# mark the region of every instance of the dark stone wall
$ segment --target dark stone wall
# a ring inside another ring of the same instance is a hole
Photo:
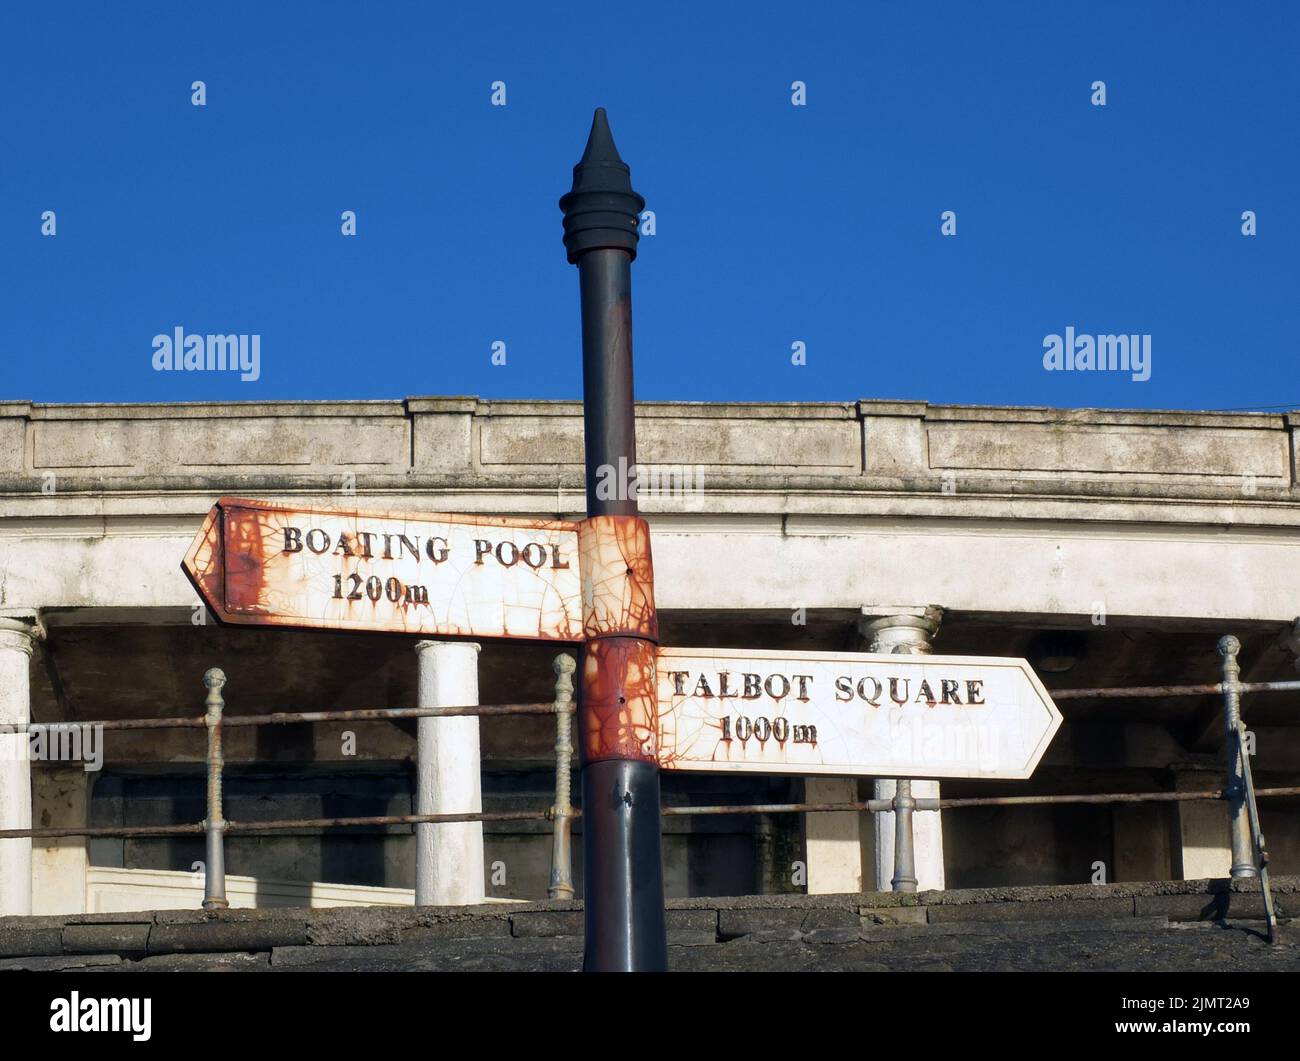
[[[1300,948],[1266,942],[1259,882],[1210,881],[983,889],[912,894],[882,893],[830,896],[758,896],[670,901],[667,917],[670,968],[705,971],[850,970],[856,971],[1243,970],[1300,970]],[[0,970],[282,970],[577,971],[582,965],[583,911],[578,901],[455,908],[405,907],[204,911],[187,910],[50,917],[0,917]],[[1284,941],[1300,927],[1300,877],[1280,877],[1272,881]]]

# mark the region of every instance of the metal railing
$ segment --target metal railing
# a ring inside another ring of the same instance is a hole
[[[553,824],[553,867],[548,895],[553,899],[573,896],[571,868],[571,822],[581,813],[569,804],[572,749],[570,723],[573,713],[573,675],[576,665],[572,657],[561,653],[553,662],[557,677],[555,699],[547,703],[360,709],[333,711],[286,711],[252,715],[225,716],[222,691],[228,679],[220,668],[209,669],[202,678],[208,690],[204,715],[172,718],[146,718],[12,725],[3,727],[7,733],[38,729],[50,734],[93,726],[108,731],[202,728],[206,730],[206,818],[200,822],[157,826],[45,827],[0,830],[0,839],[85,837],[90,838],[129,838],[204,835],[205,844],[203,908],[213,910],[226,908],[224,842],[225,835],[289,830],[346,827],[552,820]],[[387,721],[433,717],[496,717],[519,715],[554,715],[557,719],[555,804],[543,811],[471,812],[275,820],[251,822],[228,821],[223,815],[224,731],[231,727],[330,722]]]
[[[106,730],[205,728],[207,736],[207,812],[203,822],[159,826],[57,827],[0,830],[0,839],[83,837],[164,837],[203,834],[206,843],[204,909],[226,908],[224,836],[286,830],[472,822],[551,821],[552,857],[548,898],[572,898],[572,825],[583,813],[571,804],[573,677],[576,665],[572,657],[563,653],[554,659],[555,698],[547,703],[281,712],[225,717],[222,692],[227,677],[216,667],[205,672],[205,715],[164,719],[132,719],[6,727],[10,731],[98,726]],[[382,721],[431,717],[541,715],[555,715],[555,783],[553,804],[545,810],[394,815],[237,822],[223,816],[223,735],[225,728],[298,723]],[[815,802],[661,807],[663,817],[740,814],[857,813],[895,813],[894,891],[917,890],[912,819],[913,813],[995,806],[1221,801],[1228,803],[1232,878],[1260,878],[1269,942],[1278,939],[1276,910],[1269,886],[1267,852],[1259,821],[1258,799],[1300,796],[1300,785],[1256,789],[1250,767],[1249,734],[1240,716],[1240,695],[1247,692],[1300,691],[1300,681],[1239,682],[1239,640],[1229,635],[1219,640],[1223,677],[1221,682],[1174,686],[1114,687],[1049,691],[1053,699],[1157,698],[1217,694],[1224,696],[1226,785],[1218,790],[947,798],[913,798],[909,779],[899,779],[893,798],[821,803]]]

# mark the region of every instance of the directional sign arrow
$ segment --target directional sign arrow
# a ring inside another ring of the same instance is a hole
[[[1060,724],[1062,715],[1025,660],[1013,658],[660,648],[657,660],[660,767],[687,771],[851,775],[887,777],[1024,779],[1030,777]]]
[[[399,514],[328,507],[307,508],[225,497],[211,509],[181,565],[209,608],[225,623],[362,630],[454,637],[496,637],[579,642],[584,638],[576,522],[439,514]]]

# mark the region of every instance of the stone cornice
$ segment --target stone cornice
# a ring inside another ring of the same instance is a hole
[[[944,405],[915,401],[865,400],[821,403],[638,403],[640,457],[651,467],[687,468],[698,474],[704,506],[732,511],[805,511],[824,503],[830,511],[861,512],[903,508],[978,517],[994,506],[1005,512],[1037,497],[1048,504],[1190,507],[1209,520],[1273,522],[1299,512],[1293,414],[1185,412]],[[0,518],[40,513],[61,506],[78,512],[110,498],[137,512],[189,495],[310,493],[409,496],[480,494],[527,507],[534,498],[557,496],[554,507],[581,508],[582,417],[577,401],[492,400],[455,396],[368,401],[62,405],[0,402]],[[649,499],[647,511],[697,511],[699,505]]]

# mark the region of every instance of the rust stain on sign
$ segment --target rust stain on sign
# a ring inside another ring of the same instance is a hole
[[[609,637],[587,641],[583,655],[582,710],[579,716],[581,750],[584,764],[613,758],[655,762],[657,753],[657,711],[655,669],[656,645],[638,638]]]
[[[332,507],[299,507],[225,497],[212,508],[185,557],[182,567],[206,602],[222,621],[240,624],[380,631],[436,636],[578,641],[583,639],[576,522],[462,515],[364,512]]]
[[[581,559],[584,648],[579,719],[580,743],[584,764],[613,758],[655,762],[657,738],[655,655],[658,634],[648,524],[638,516],[598,515],[583,520],[579,526],[579,551]]]

